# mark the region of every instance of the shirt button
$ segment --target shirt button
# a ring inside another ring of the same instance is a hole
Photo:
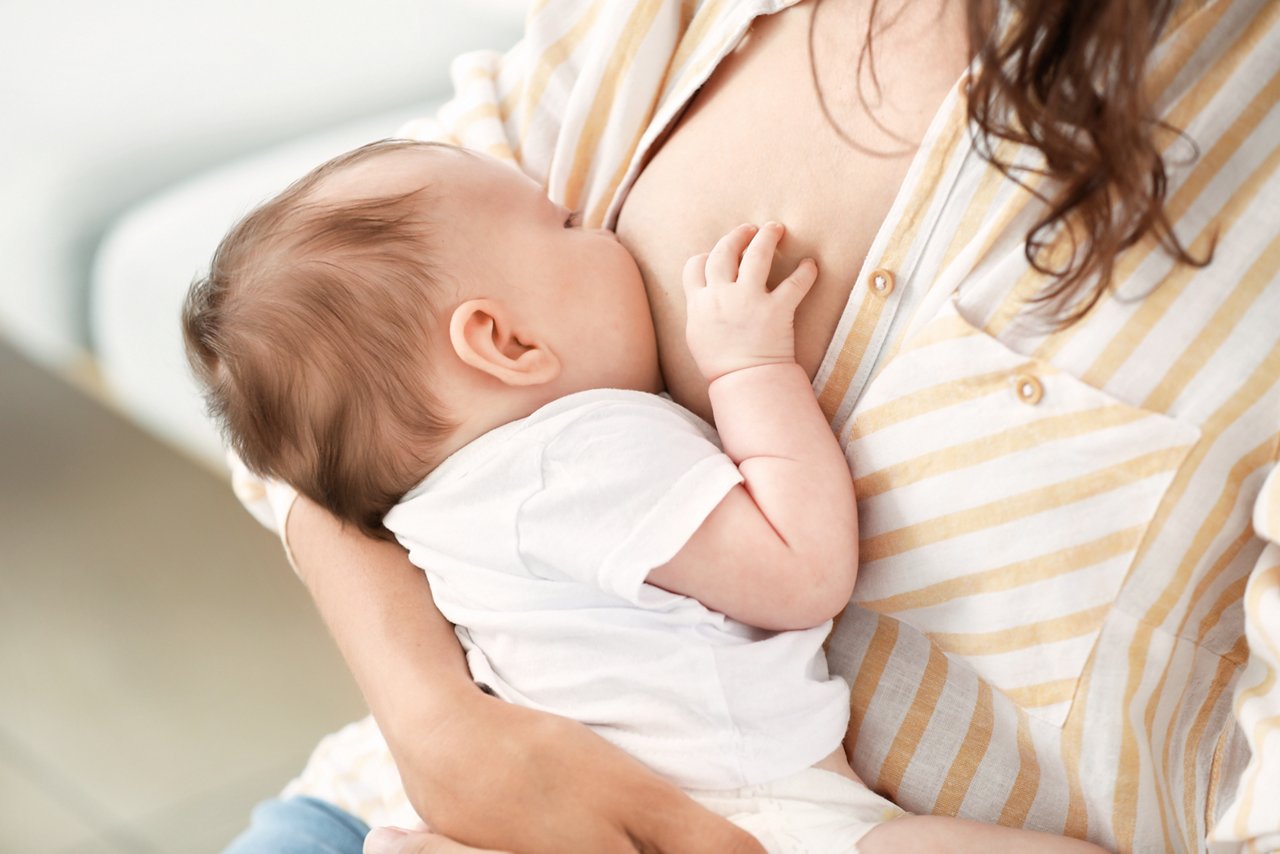
[[[1016,395],[1021,402],[1030,405],[1038,404],[1042,399],[1044,391],[1042,383],[1034,376],[1029,374],[1022,374],[1014,377],[1014,390]]]
[[[868,284],[872,292],[882,297],[887,297],[893,292],[895,285],[893,273],[887,269],[879,268],[871,272],[868,279]]]

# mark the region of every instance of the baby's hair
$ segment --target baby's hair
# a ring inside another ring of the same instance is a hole
[[[433,232],[426,211],[428,187],[413,187],[394,195],[331,201],[315,197],[319,183],[339,170],[389,154],[432,144],[384,139],[329,160],[247,215],[226,235],[215,252],[208,276],[193,282],[182,314],[188,360],[204,389],[208,407],[230,445],[253,472],[285,482],[369,535],[389,539],[382,516],[437,463],[437,450],[455,427],[429,390],[428,354],[432,311],[442,279],[428,251]]]

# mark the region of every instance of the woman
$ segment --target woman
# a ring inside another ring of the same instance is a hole
[[[461,92],[439,116],[450,140],[514,159],[593,225],[613,226],[645,271],[667,383],[675,400],[706,414],[705,395],[683,347],[679,262],[735,222],[777,217],[795,239],[776,269],[812,254],[823,273],[797,319],[797,346],[857,477],[863,560],[855,601],[831,639],[831,663],[853,686],[852,726],[845,744],[861,777],[904,807],[1069,834],[1120,850],[1202,849],[1208,840],[1265,847],[1276,843],[1280,745],[1265,740],[1280,707],[1280,620],[1280,512],[1276,425],[1280,422],[1280,286],[1274,229],[1276,81],[1280,7],[1270,2],[1026,2],[994,12],[975,2],[561,2],[535,4],[521,48],[455,69]],[[435,613],[425,581],[398,549],[358,538],[300,500],[285,523],[295,562],[355,674],[404,779],[405,799],[377,729],[360,724],[330,739],[290,793],[320,798],[269,803],[235,851],[309,849],[300,829],[313,817],[332,850],[357,850],[363,826],[335,806],[377,823],[402,820],[411,801],[435,829],[475,845],[531,851],[757,851],[755,844],[577,725],[497,702],[472,685],[450,627]],[[370,842],[420,851],[473,851],[442,837],[422,833]]]

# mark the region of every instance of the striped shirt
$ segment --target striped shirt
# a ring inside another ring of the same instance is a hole
[[[1113,288],[1082,321],[1053,331],[1024,302],[1044,281],[1025,261],[1024,238],[1043,205],[978,155],[967,132],[964,88],[958,83],[941,106],[878,233],[814,383],[850,461],[858,493],[862,562],[856,594],[828,644],[831,663],[852,685],[851,755],[854,768],[872,787],[913,812],[954,815],[1082,837],[1119,851],[1280,850],[1280,229],[1280,109],[1280,2],[1219,0],[1178,6],[1148,69],[1160,115],[1195,141],[1199,156],[1170,134],[1168,216],[1195,256],[1217,241],[1213,263],[1202,269],[1177,264],[1150,239],[1119,257]],[[558,201],[583,210],[586,224],[611,226],[649,148],[758,16],[792,5],[795,0],[534,0],[525,39],[508,54],[468,53],[453,65],[456,95],[434,118],[406,127],[404,135],[442,139],[517,162]],[[288,791],[324,797],[374,823],[406,823],[413,817],[377,728],[368,719],[328,738]],[[1039,153],[1004,144],[1002,157],[1034,167]]]

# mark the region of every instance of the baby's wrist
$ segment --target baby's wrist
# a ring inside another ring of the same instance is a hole
[[[800,369],[794,358],[780,358],[769,360],[755,359],[743,364],[720,366],[713,370],[703,372],[709,387],[714,385],[740,382],[746,379],[755,379]]]

